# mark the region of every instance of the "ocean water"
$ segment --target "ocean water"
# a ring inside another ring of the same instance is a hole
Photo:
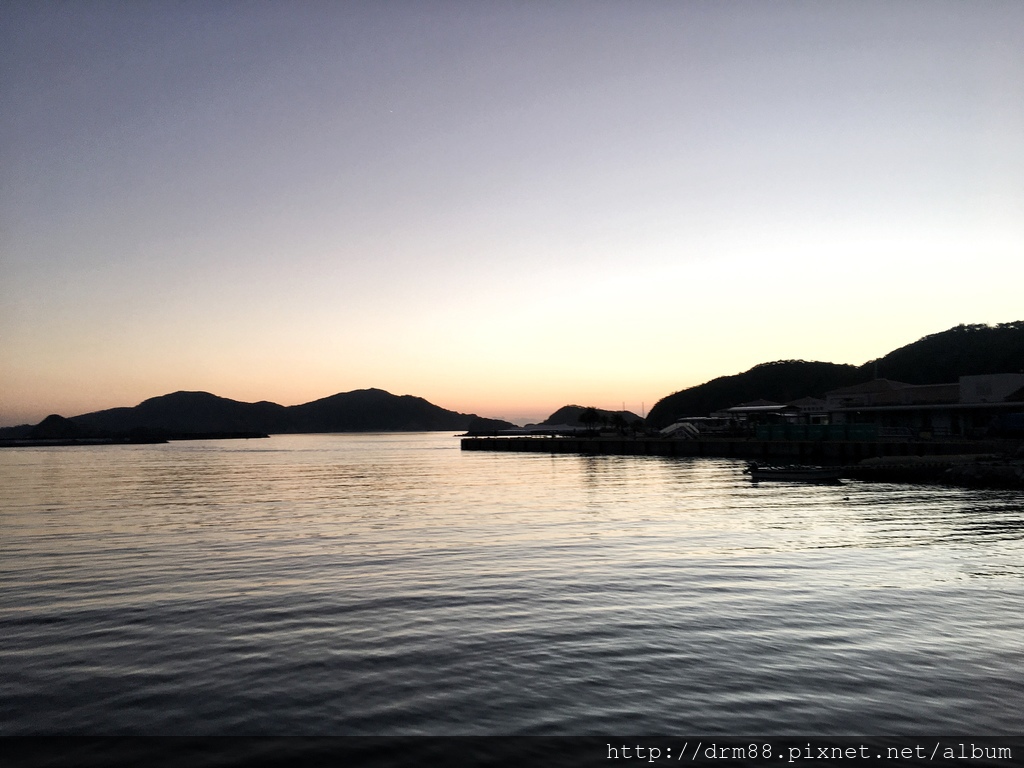
[[[835,486],[749,482],[733,460],[461,452],[450,433],[276,436],[265,440],[181,442],[159,445],[0,450],[0,734],[286,735],[876,734],[1020,734],[1024,709],[1024,498],[1014,492],[848,482]]]

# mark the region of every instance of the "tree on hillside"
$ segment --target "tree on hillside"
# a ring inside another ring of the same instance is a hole
[[[597,409],[593,407],[586,407],[578,417],[579,422],[589,429],[593,429],[595,424],[599,422],[601,418],[601,416]]]
[[[784,403],[806,396],[822,397],[827,391],[868,381],[876,376],[912,384],[955,383],[960,376],[1024,372],[1024,320],[991,326],[983,325],[963,325],[926,337],[861,366],[791,360],[761,364],[741,374],[726,376],[675,393],[660,400],[648,413],[648,425],[662,427],[683,416],[704,416],[740,403],[760,399]]]
[[[939,333],[930,335],[891,352],[876,361],[865,363],[863,370],[872,372],[877,368],[879,377],[915,384],[932,384],[956,382],[960,376],[1024,372],[1024,320],[992,326],[982,325],[961,325]]]
[[[853,366],[821,362],[789,360],[761,364],[741,374],[722,377],[668,396],[655,404],[648,416],[648,425],[663,427],[684,416],[703,416],[741,403],[762,399],[783,403],[807,396],[819,397],[828,390],[860,383],[866,374]]]

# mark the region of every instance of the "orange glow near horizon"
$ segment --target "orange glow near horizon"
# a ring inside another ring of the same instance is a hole
[[[172,5],[17,4],[0,7],[0,23],[13,30],[5,54],[0,200],[0,426],[123,406],[177,390],[202,390],[237,400],[292,405],[368,386],[418,396],[451,410],[519,421],[541,418],[569,403],[637,411],[676,391],[781,358],[859,364],[956,324],[1019,321],[1024,277],[1024,100],[1024,65],[1014,33],[1024,25],[1024,3],[971,6],[940,0],[927,6],[759,6],[757,14],[730,4],[608,4],[583,10],[571,4],[530,8],[466,4],[441,8],[350,3],[183,13]]]

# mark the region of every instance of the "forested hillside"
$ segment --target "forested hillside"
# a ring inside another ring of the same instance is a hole
[[[697,386],[672,394],[656,403],[648,416],[648,424],[655,427],[663,427],[684,416],[705,416],[712,412],[742,403],[761,399],[779,402],[786,402],[808,396],[820,397],[828,390],[859,383],[864,378],[861,369],[851,365],[791,360],[761,364],[741,374],[721,377]]]
[[[961,325],[945,331],[927,336],[913,343],[893,351],[877,361],[878,377],[916,384],[955,382],[960,376],[996,373],[1011,373],[1024,371],[1024,320],[994,326],[980,325]],[[861,367],[869,378],[874,376],[875,361],[870,361]]]
[[[684,416],[701,416],[745,402],[762,399],[785,403],[806,396],[821,397],[829,390],[864,382],[876,377],[916,384],[955,382],[960,376],[1024,371],[1024,320],[996,325],[962,325],[926,337],[859,366],[803,361],[782,361],[761,364],[743,373],[723,377],[677,392],[662,399],[651,410],[647,420],[651,426],[662,427]]]

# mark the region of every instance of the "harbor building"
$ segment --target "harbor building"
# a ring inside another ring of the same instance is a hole
[[[984,438],[1019,429],[1018,423],[1024,415],[1024,373],[1002,373],[961,377],[957,383],[913,385],[886,379],[878,379],[858,385],[836,389],[825,394],[826,410],[831,424],[868,424],[877,426],[879,437],[904,437],[908,438],[951,437]]]

